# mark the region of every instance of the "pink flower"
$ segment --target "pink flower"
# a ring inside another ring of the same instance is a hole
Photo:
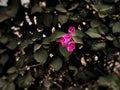
[[[71,52],[76,48],[76,43],[73,41],[69,42],[68,45],[67,49],[70,53]]]
[[[68,30],[68,32],[73,33],[75,31],[75,27],[74,26],[70,26]]]
[[[67,39],[66,41],[65,38],[62,37],[60,38],[55,42],[59,42],[63,45],[61,46],[66,46],[68,43]]]
[[[73,35],[71,34],[64,34],[62,37],[64,38],[66,42],[69,42],[73,37]]]

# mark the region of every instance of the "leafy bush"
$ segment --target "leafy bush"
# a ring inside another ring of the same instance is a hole
[[[120,90],[120,0],[30,0],[32,1],[26,0],[0,0],[0,62],[0,89],[3,90],[104,90]]]

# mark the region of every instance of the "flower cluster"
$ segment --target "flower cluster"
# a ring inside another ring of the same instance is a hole
[[[57,39],[56,43],[57,42],[60,42],[62,46],[67,46],[67,50],[70,52],[71,52],[75,49],[76,45],[77,44],[73,41],[72,37],[73,39],[73,34],[75,31],[75,27],[74,26],[70,26],[68,30],[69,33],[64,34],[61,38]]]

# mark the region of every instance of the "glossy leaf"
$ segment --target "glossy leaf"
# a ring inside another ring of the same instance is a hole
[[[5,90],[17,90],[15,89],[15,85],[12,81],[12,83],[8,83],[7,88],[6,86]]]
[[[66,58],[68,58],[69,57],[71,53],[67,51],[67,47],[62,47],[64,46],[59,45],[59,50],[63,57],[64,56]]]
[[[66,23],[68,21],[69,17],[68,15],[59,15],[58,17],[58,21],[62,24]]]
[[[42,65],[46,62],[48,57],[48,53],[47,50],[43,49],[45,48],[41,48],[35,52],[34,55],[35,60],[41,64]]]
[[[62,6],[64,5],[60,4],[56,6],[56,10],[63,13],[66,13],[68,11]]]
[[[55,57],[57,58],[54,58],[51,64],[51,65],[54,69],[55,71],[59,71],[61,68],[63,64],[63,63],[60,57]]]
[[[12,67],[8,69],[7,72],[9,74],[15,73],[17,69],[15,68],[17,67]]]
[[[82,38],[75,36],[74,35],[73,39],[76,43],[83,44]]]
[[[104,49],[106,47],[106,43],[102,42],[101,43],[97,43],[92,45],[92,49],[95,50],[95,51]]]
[[[113,26],[112,29],[113,33],[120,33],[120,22],[116,22]]]
[[[61,36],[65,33],[60,31],[56,31],[51,35],[50,40],[53,41],[54,41],[61,37],[63,37]]]

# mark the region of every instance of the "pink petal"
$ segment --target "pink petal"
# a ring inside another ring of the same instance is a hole
[[[70,26],[68,30],[68,32],[72,33],[75,32],[75,27],[74,26]]]

